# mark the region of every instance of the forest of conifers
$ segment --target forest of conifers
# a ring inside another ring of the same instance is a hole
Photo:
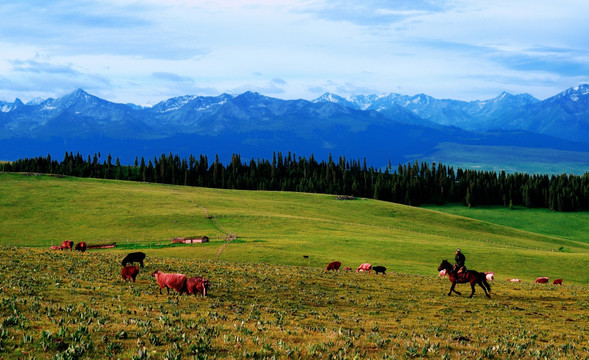
[[[233,155],[228,165],[222,165],[217,156],[211,164],[206,156],[201,155],[197,158],[191,155],[188,160],[177,155],[165,154],[147,161],[136,158],[134,165],[121,165],[117,157],[113,165],[110,153],[104,161],[99,153],[85,159],[81,154],[66,153],[62,162],[46,157],[28,158],[0,164],[0,171],[45,173],[71,176],[113,179],[229,189],[287,191],[346,195],[369,198],[417,206],[424,204],[462,203],[467,206],[490,205],[541,207],[557,211],[589,210],[589,172],[581,176],[572,174],[550,175],[536,175],[461,169],[439,164],[416,163],[401,164],[394,170],[390,164],[384,171],[367,166],[366,161],[348,160],[341,157],[335,162],[330,155],[329,161],[317,161],[312,155],[308,158],[282,153],[274,154],[272,160],[253,160],[242,162],[240,155]]]

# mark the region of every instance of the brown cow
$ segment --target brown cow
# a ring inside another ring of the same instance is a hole
[[[208,288],[210,287],[210,283],[207,278],[199,277],[191,277],[187,282],[187,290],[189,294],[195,294],[195,297],[197,292],[201,294],[204,298],[206,296]]]
[[[62,243],[61,248],[64,249],[70,249],[70,251],[73,250],[74,242],[72,241],[64,240]]]
[[[134,282],[139,272],[139,268],[135,266],[131,265],[128,265],[122,268],[122,276],[123,280],[128,281],[132,280]]]
[[[326,271],[334,270],[338,272],[341,266],[341,262],[337,261],[333,261],[328,264],[326,268]]]
[[[84,242],[80,242],[75,245],[75,250],[82,252],[85,252],[87,248],[87,244]]]
[[[535,283],[548,283],[549,279],[548,277],[538,277],[535,281]]]
[[[554,285],[561,285],[562,287],[562,283],[563,281],[560,277],[559,279],[555,279],[553,282]]]

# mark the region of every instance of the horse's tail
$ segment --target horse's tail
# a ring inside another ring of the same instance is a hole
[[[488,283],[486,278],[486,274],[484,272],[482,273],[477,273],[478,278],[479,280],[487,290],[490,294],[491,291],[491,288],[489,283]]]

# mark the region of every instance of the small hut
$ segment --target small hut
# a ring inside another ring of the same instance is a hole
[[[178,237],[173,239],[171,243],[184,243],[188,244],[193,243],[202,243],[209,242],[209,238],[207,236],[203,236],[201,237]]]

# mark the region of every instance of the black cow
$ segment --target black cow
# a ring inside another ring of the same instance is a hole
[[[141,267],[144,267],[143,260],[145,259],[146,255],[145,253],[141,252],[132,252],[134,253],[130,253],[127,255],[125,257],[122,261],[122,266],[125,266],[129,262],[132,266],[135,261],[139,263]]]
[[[373,266],[372,269],[373,270],[375,271],[375,274],[382,273],[384,275],[386,275],[386,267],[382,266]]]

